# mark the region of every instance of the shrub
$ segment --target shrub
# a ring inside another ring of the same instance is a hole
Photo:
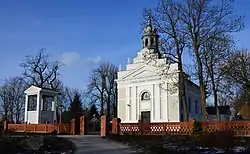
[[[209,133],[207,132],[202,135],[200,139],[200,144],[201,146],[210,147],[214,147],[221,148],[229,150],[235,143],[235,139],[233,134],[230,130],[226,130],[224,131],[219,131],[211,133]]]
[[[201,122],[199,122],[195,121],[193,124],[193,128],[192,133],[195,135],[201,135],[203,132],[203,127]]]
[[[57,135],[58,132],[54,129],[51,133],[51,135]]]

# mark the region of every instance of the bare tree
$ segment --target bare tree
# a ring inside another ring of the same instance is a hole
[[[108,118],[111,118],[111,107],[113,107],[112,111],[115,111],[116,114],[117,101],[116,97],[116,93],[117,89],[115,79],[117,79],[117,77],[118,67],[110,63],[103,63],[103,67],[105,68],[106,72],[106,80],[105,89],[107,96],[107,114]]]
[[[234,117],[242,108],[246,108],[242,111],[241,110],[241,115],[247,118],[249,112],[247,107],[249,106],[250,98],[250,84],[249,80],[250,74],[250,59],[249,61],[250,56],[249,51],[246,49],[242,49],[240,50],[236,50],[229,58],[221,67],[222,71],[224,72],[223,76],[223,80],[225,83],[224,87],[225,86],[228,90],[229,88],[228,93],[230,93],[226,95],[227,101],[227,103],[229,99],[230,104],[233,108]]]
[[[10,97],[10,92],[8,88],[9,88],[7,83],[5,82],[3,86],[1,87],[0,92],[0,97],[2,102],[1,106],[3,114],[3,118],[4,120],[8,120],[8,115],[10,110],[11,104],[10,98],[9,95]]]
[[[243,26],[242,17],[235,18],[233,10],[233,4],[231,0],[223,0],[213,5],[212,0],[186,0],[184,4],[180,4],[179,7],[181,15],[181,19],[185,26],[185,33],[187,33],[187,37],[189,41],[188,44],[190,50],[192,54],[195,58],[195,61],[197,69],[197,74],[199,82],[201,95],[201,101],[202,107],[203,119],[206,120],[206,89],[204,79],[204,66],[202,62],[202,52],[203,47],[206,42],[210,41],[220,36],[225,35],[229,35],[234,32],[238,32],[238,31],[242,30]]]
[[[224,71],[224,76],[227,81],[230,81],[230,85],[231,84],[238,88],[237,91],[238,92],[242,95],[238,96],[241,97],[244,101],[245,102],[250,102],[250,59],[249,61],[250,57],[249,51],[245,50],[239,50],[239,51],[233,54],[225,63],[222,67],[223,73]]]
[[[92,101],[96,101],[95,102],[99,101],[100,103],[101,110],[100,111],[100,115],[103,115],[104,113],[104,108],[105,102],[104,104],[105,94],[105,89],[106,79],[105,81],[106,76],[106,72],[100,63],[99,67],[93,70],[91,75],[89,79],[89,83],[87,87],[88,87],[87,94],[90,96],[88,97],[92,97]]]
[[[107,117],[110,118],[111,116],[111,107],[113,107],[112,111],[113,110],[116,114],[117,98],[117,90],[115,80],[117,78],[117,74],[118,68],[114,65],[108,62],[103,62],[99,64],[98,68],[94,69],[89,79],[89,81],[87,93],[91,99],[91,102],[96,103],[96,102],[100,103],[101,110],[100,113],[102,116],[104,112],[104,108],[106,105],[107,113]]]
[[[56,90],[61,93],[60,94],[58,97],[58,106],[62,105],[63,109],[66,111],[69,107],[70,103],[72,103],[75,95],[78,94],[79,94],[80,97],[83,97],[84,95],[82,91],[78,89],[68,87],[68,86],[63,85],[61,81],[58,81],[59,85],[57,89]]]
[[[161,35],[160,48],[164,55],[171,59],[173,62],[178,64],[179,76],[179,81],[177,86],[179,87],[179,97],[181,101],[183,108],[184,120],[188,120],[189,118],[189,114],[187,108],[188,108],[187,104],[186,91],[186,84],[185,86],[186,76],[183,67],[183,54],[184,50],[186,47],[187,38],[186,33],[183,33],[183,25],[180,19],[181,15],[180,10],[176,8],[178,8],[178,3],[171,1],[160,1],[157,8],[153,9],[153,11],[149,10],[145,10],[144,12],[147,16],[151,16],[153,22],[155,27],[156,27]],[[167,76],[170,72],[166,72],[163,76]]]
[[[25,82],[22,77],[17,76],[5,80],[5,82],[1,89],[0,95],[2,99],[2,108],[4,111],[4,119],[7,120],[7,119],[12,121],[13,122],[19,123],[22,119],[25,116],[23,115],[24,111],[25,97],[24,92],[27,87],[26,83]]]
[[[220,121],[220,115],[218,105],[218,96],[219,94],[223,95],[225,86],[223,84],[223,72],[220,68],[223,63],[228,59],[232,52],[232,49],[234,44],[230,37],[222,35],[222,36],[214,38],[212,38],[208,41],[204,43],[204,46],[202,54],[202,61],[205,68],[205,70],[206,74],[204,76],[206,77],[205,82],[206,80],[206,87],[208,87],[207,83],[208,84],[212,87],[208,89],[211,89],[213,95],[214,103],[216,110],[217,119]],[[222,101],[222,97],[220,97],[221,102]]]
[[[168,56],[170,57],[178,63],[179,69],[183,71],[182,55],[183,51],[190,49],[190,54],[194,61],[196,73],[199,83],[201,96],[201,102],[203,117],[204,120],[206,120],[206,99],[208,95],[207,90],[209,87],[213,87],[208,84],[208,77],[211,72],[207,72],[203,62],[204,54],[204,49],[208,42],[214,42],[215,39],[224,36],[230,36],[234,32],[238,32],[244,28],[242,17],[235,17],[233,10],[233,2],[230,0],[222,0],[214,4],[212,0],[187,0],[183,1],[171,0],[173,1],[165,0],[160,0],[159,3],[158,8],[155,9],[153,15],[153,20],[155,24],[160,31],[164,39],[161,41],[167,50]],[[185,81],[185,77],[180,72],[180,82]],[[180,84],[182,93],[185,94],[185,87]]]
[[[27,79],[30,84],[34,84],[36,86],[43,87],[47,87],[53,89],[57,89],[58,84],[56,84],[57,80],[56,80],[59,74],[58,72],[59,68],[63,65],[60,62],[56,61],[51,61],[48,54],[45,54],[44,49],[41,49],[37,55],[35,56],[30,56],[30,55],[25,57],[24,62],[19,65],[23,68],[23,76]]]

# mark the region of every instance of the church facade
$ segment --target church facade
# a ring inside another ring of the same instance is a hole
[[[166,56],[160,54],[158,47],[158,43],[159,36],[156,29],[152,24],[150,20],[143,32],[142,41],[142,49],[138,52],[136,57],[132,61],[128,60],[125,71],[119,68],[117,83],[118,93],[118,117],[120,118],[122,123],[135,123],[141,120],[151,122],[176,122],[183,121],[183,111],[181,102],[179,98],[179,72],[177,63],[171,63]],[[186,88],[188,105],[189,117],[199,121],[202,117],[199,87],[188,79],[186,83]]]

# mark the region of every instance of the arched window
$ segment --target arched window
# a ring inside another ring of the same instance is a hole
[[[141,99],[142,100],[150,100],[150,94],[148,92],[144,92],[143,94],[142,92]]]
[[[150,41],[151,46],[154,45],[154,38],[151,38]]]
[[[148,45],[148,39],[146,37],[145,42],[145,47],[149,46]]]

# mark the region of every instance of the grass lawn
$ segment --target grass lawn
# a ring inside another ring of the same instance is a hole
[[[195,135],[187,136],[174,135],[152,136],[137,136],[133,135],[113,136],[108,137],[113,140],[127,144],[133,148],[138,150],[138,152],[152,154],[174,154],[185,153],[189,154],[210,153],[208,154],[223,153],[229,154],[238,153],[250,153],[250,138],[244,137],[246,138],[237,138],[227,133],[223,132],[216,132],[218,133],[210,134]]]
[[[64,138],[60,138],[52,135],[25,135],[14,134],[10,135],[2,135],[0,138],[0,151],[1,153],[12,154],[21,153],[25,154],[32,153],[39,153],[52,152],[53,154],[60,153],[72,150],[73,152],[74,148],[74,144],[70,141]]]

